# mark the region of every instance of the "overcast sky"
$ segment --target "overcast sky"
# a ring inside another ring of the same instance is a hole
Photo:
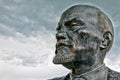
[[[55,41],[56,43],[55,36],[55,29],[62,13],[68,8],[73,5],[78,4],[87,4],[94,5],[102,9],[109,16],[113,23],[115,31],[115,37],[114,44],[111,50],[107,56],[105,60],[106,65],[115,70],[120,72],[120,59],[119,61],[120,55],[120,41],[119,43],[120,37],[120,31],[119,33],[120,27],[120,22],[119,24],[120,18],[120,11],[119,7],[120,3],[120,0],[114,0],[116,1],[110,0],[0,0],[0,80],[44,80],[58,76],[66,75],[70,71],[60,65],[55,65],[52,63],[52,59],[54,55],[55,49]]]

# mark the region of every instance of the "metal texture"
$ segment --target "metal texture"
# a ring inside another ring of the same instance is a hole
[[[52,80],[120,80],[120,76],[119,73],[116,72],[111,70],[106,67],[105,66],[103,62],[106,54],[110,49],[112,45],[114,37],[113,25],[108,17],[104,12],[97,8],[93,6],[87,5],[75,5],[66,10],[62,15],[60,20],[58,24],[56,37],[57,41],[56,46],[56,50],[55,52],[56,54],[53,60],[53,63],[56,64],[61,64],[67,68],[71,70],[72,70],[68,78],[68,76]],[[81,76],[82,74],[83,76],[78,78],[77,76]]]

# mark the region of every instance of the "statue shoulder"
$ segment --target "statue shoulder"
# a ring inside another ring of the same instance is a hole
[[[110,69],[111,68],[107,68],[108,70],[108,80],[120,80],[120,73]]]
[[[48,80],[65,80],[65,76],[61,77],[59,77],[51,79]]]
[[[48,80],[70,80],[69,77],[70,79],[69,75],[68,73],[68,75],[61,77],[50,79]]]

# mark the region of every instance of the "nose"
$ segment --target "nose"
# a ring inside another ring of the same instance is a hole
[[[58,42],[60,39],[66,39],[67,37],[65,32],[59,32],[56,34],[56,38]]]

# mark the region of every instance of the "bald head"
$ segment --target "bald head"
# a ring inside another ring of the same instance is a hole
[[[90,25],[96,27],[97,27],[97,28],[102,34],[99,35],[98,31],[97,33],[95,34],[100,36],[98,37],[102,37],[101,38],[105,36],[107,32],[107,36],[108,35],[112,36],[110,37],[111,41],[109,44],[110,45],[106,48],[106,52],[107,50],[108,52],[111,47],[113,42],[114,34],[113,26],[110,19],[108,17],[104,12],[97,8],[93,6],[87,5],[76,5],[74,6],[73,6],[66,10],[62,15],[61,19],[59,23],[66,22],[64,21],[70,20],[76,17],[78,19],[83,20],[81,21],[86,22],[86,25]]]
[[[66,10],[62,15],[60,20],[58,24],[56,37],[57,41],[56,46],[56,54],[53,60],[54,63],[57,64],[62,64],[66,67],[70,69],[76,68],[76,67],[80,66],[84,68],[86,66],[90,68],[90,66],[95,67],[95,66],[103,64],[103,61],[107,51],[109,51],[112,45],[114,36],[113,27],[111,22],[107,15],[99,9],[93,6],[87,5],[75,5]],[[77,65],[72,65],[75,64]]]

